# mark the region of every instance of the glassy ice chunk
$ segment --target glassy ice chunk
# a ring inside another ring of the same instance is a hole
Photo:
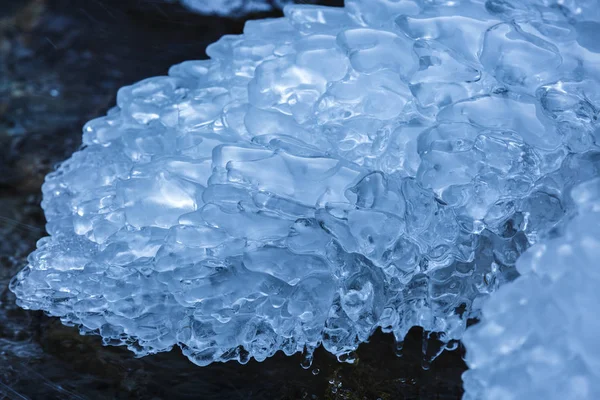
[[[481,304],[501,286],[516,279],[516,260],[530,245],[560,235],[577,205],[566,195],[575,185],[600,175],[599,122],[600,55],[592,40],[599,18],[592,1],[560,0],[348,0],[345,9],[289,4],[282,18],[248,21],[242,35],[228,35],[206,48],[211,60],[188,61],[171,68],[167,77],[153,77],[119,90],[115,109],[84,126],[84,147],[46,177],[43,190],[48,233],[11,285],[22,307],[43,310],[88,333],[100,334],[106,344],[124,344],[140,356],[179,347],[198,365],[230,360],[266,359],[280,349],[287,354],[305,351],[309,357],[319,344],[342,360],[379,327],[401,341],[414,324],[439,333],[443,342],[461,338],[468,318],[480,316]],[[219,12],[241,12],[249,4],[260,10],[267,3],[232,1]],[[209,8],[218,3],[197,2]]]
[[[534,91],[541,83],[552,81],[562,62],[556,46],[536,36],[527,33],[510,24],[499,24],[489,29],[486,34],[480,60],[485,69],[493,73],[498,80],[508,86],[514,87],[515,90]]]

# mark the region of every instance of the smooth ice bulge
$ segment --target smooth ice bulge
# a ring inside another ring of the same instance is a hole
[[[165,351],[178,344],[192,361],[202,366],[214,361],[264,359],[281,350],[288,354],[304,351],[309,355],[320,344],[343,360],[378,327],[401,340],[414,324],[442,334],[444,342],[462,337],[468,317],[478,316],[482,301],[500,285],[517,277],[515,261],[532,243],[560,232],[564,218],[575,207],[565,194],[576,184],[599,175],[598,126],[600,55],[592,39],[597,25],[592,2],[428,1],[348,0],[345,9],[298,5],[285,7],[285,18],[247,22],[243,36],[225,36],[206,50],[211,60],[186,62],[171,68],[169,76],[151,78],[120,90],[114,110],[84,126],[84,147],[47,177],[43,190],[48,233],[11,285],[23,308],[42,309],[85,332],[101,334],[106,344],[124,344],[139,355]]]
[[[463,375],[467,399],[600,399],[600,348],[597,343],[600,323],[597,317],[600,304],[600,270],[597,263],[600,258],[600,179],[596,178],[578,186],[573,190],[572,197],[578,207],[578,214],[568,225],[564,236],[547,240],[529,249],[517,262],[517,269],[523,275],[499,289],[483,307],[483,321],[468,330],[463,339],[467,349],[467,360],[470,370]]]

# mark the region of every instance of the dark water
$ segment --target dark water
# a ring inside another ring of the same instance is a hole
[[[434,361],[428,371],[422,368],[422,332],[416,328],[411,331],[404,344],[403,357],[397,357],[392,337],[378,333],[358,350],[358,361],[354,364],[340,364],[325,351],[318,350],[311,369],[300,368],[301,356],[285,357],[282,353],[264,362],[216,364],[201,368],[191,364],[178,350],[137,360],[124,348],[103,347],[98,337],[80,337],[76,328],[63,326],[57,321],[42,314],[19,309],[7,287],[10,278],[24,265],[26,256],[44,234],[44,217],[40,206],[40,188],[44,175],[80,146],[81,127],[87,120],[104,114],[114,103],[117,88],[149,76],[165,74],[170,65],[189,59],[205,58],[205,46],[224,34],[241,32],[244,20],[197,16],[176,5],[163,4],[160,0],[0,0],[0,399],[316,399],[456,399],[462,395],[460,375],[466,368],[462,358],[462,349],[444,353]],[[341,5],[341,1],[321,1],[322,4]],[[279,15],[274,13],[250,16],[254,18]]]

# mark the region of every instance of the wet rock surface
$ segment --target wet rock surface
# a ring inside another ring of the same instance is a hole
[[[80,1],[70,0],[9,0],[0,5],[0,399],[192,398],[215,399],[378,399],[417,398],[448,399],[459,398],[462,392],[460,375],[465,369],[461,349],[445,352],[427,369],[422,368],[422,332],[417,329],[411,331],[404,344],[403,357],[396,357],[392,337],[378,334],[359,348],[355,364],[339,364],[334,357],[318,349],[311,369],[301,368],[302,356],[286,357],[280,353],[264,362],[214,364],[201,368],[190,363],[178,350],[139,359],[123,348],[103,347],[100,338],[80,336],[76,328],[64,326],[39,312],[24,311],[16,306],[14,296],[7,288],[9,281],[25,263],[25,258],[35,247],[35,242],[44,235],[44,217],[40,205],[40,187],[44,176],[80,146],[81,125],[90,119],[104,114],[114,104],[117,88],[149,76],[164,74],[170,65],[189,59],[204,58],[205,46],[227,33],[240,33],[244,20],[198,16],[179,6],[152,1],[124,0]]]

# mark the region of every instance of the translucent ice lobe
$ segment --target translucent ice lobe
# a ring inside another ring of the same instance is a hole
[[[207,48],[210,60],[185,62],[170,69],[168,77],[154,77],[119,90],[115,109],[84,126],[84,147],[47,177],[43,189],[49,236],[40,241],[27,266],[10,285],[23,307],[43,310],[102,336],[107,344],[125,344],[140,356],[180,346],[192,361],[202,366],[215,361],[263,359],[282,349],[287,355],[304,350],[309,355],[319,344],[342,359],[379,327],[401,340],[414,324],[441,333],[442,341],[461,338],[468,317],[478,316],[483,299],[517,276],[515,261],[533,242],[561,234],[564,220],[576,206],[566,195],[574,185],[600,175],[598,54],[590,38],[598,19],[585,1],[579,5],[590,15],[584,19],[575,2],[531,1],[353,0],[343,9],[297,5],[285,7],[285,18],[248,21],[241,36],[227,35]]]
[[[529,249],[518,261],[517,268],[522,276],[498,290],[484,306],[482,322],[467,330],[463,340],[467,348],[467,363],[470,369],[463,375],[467,399],[515,398],[552,399],[597,399],[600,395],[598,369],[600,365],[600,352],[597,343],[597,334],[600,330],[597,315],[600,299],[597,288],[600,283],[600,275],[597,262],[600,252],[600,179],[595,179],[574,187],[572,197],[577,206],[577,215],[569,222],[563,237],[542,242]]]

